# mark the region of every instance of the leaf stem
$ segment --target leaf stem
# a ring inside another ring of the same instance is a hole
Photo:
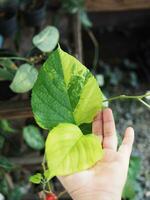
[[[93,66],[93,70],[96,71],[99,57],[99,45],[97,40],[95,36],[91,30],[90,29],[86,29],[89,36],[94,46],[94,53]]]
[[[45,155],[45,153],[43,158],[42,165],[44,173],[46,170],[45,161],[46,163]],[[48,188],[48,189],[51,193],[51,189],[50,182],[49,181],[44,182],[47,184]]]
[[[10,59],[15,60],[20,60],[28,62],[32,62],[28,59],[23,57],[0,57],[0,60]]]
[[[105,102],[109,101],[110,102],[114,100],[123,99],[134,99],[138,100],[148,96],[150,96],[150,94],[145,94],[143,95],[131,96],[125,95],[121,95],[109,98],[104,100],[103,102]]]
[[[110,102],[114,100],[118,100],[118,99],[122,100],[127,99],[134,99],[138,101],[139,101],[149,109],[150,109],[150,104],[146,103],[143,99],[145,97],[150,96],[149,92],[148,94],[133,96],[125,95],[121,95],[113,97],[103,100],[103,102],[108,102],[106,101]]]
[[[148,109],[150,109],[150,105],[141,99],[138,99],[141,103],[145,105]]]

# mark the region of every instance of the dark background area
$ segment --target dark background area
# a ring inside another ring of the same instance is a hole
[[[40,54],[37,50],[33,50],[32,37],[48,25],[54,25],[59,29],[60,35],[60,45],[68,52],[76,56],[77,45],[75,41],[77,34],[82,35],[80,39],[83,47],[83,62],[96,76],[100,74],[104,82],[99,84],[107,97],[116,96],[121,94],[136,95],[140,95],[150,90],[150,9],[143,10],[108,12],[88,12],[88,15],[93,25],[91,30],[98,44],[99,53],[95,69],[93,69],[93,60],[95,48],[92,41],[87,32],[86,28],[82,27],[80,34],[78,32],[74,16],[61,10],[60,4],[53,1],[49,2],[43,10],[38,11],[45,14],[40,15],[41,19],[38,24],[34,23],[34,17],[30,16],[28,22],[27,9],[22,6],[18,8],[8,12],[12,17],[15,22],[9,33],[4,33],[1,23],[5,17],[3,6],[0,10],[0,32],[2,40],[0,50],[0,56],[17,55],[26,57]],[[22,200],[38,199],[38,192],[42,189],[41,186],[32,185],[28,180],[30,175],[41,170],[41,163],[44,150],[36,151],[29,147],[23,140],[22,132],[24,126],[35,123],[31,115],[30,102],[31,93],[19,94],[14,94],[9,87],[10,82],[0,80],[0,132],[5,139],[4,145],[0,150],[1,156],[8,158],[10,162],[16,166],[14,170],[6,170],[6,173],[1,172],[1,159],[0,164],[0,192],[9,200]],[[150,138],[149,130],[150,124],[150,112],[142,105],[135,101],[117,101],[111,103],[110,106],[113,109],[117,125],[118,134],[122,137],[124,131],[127,126],[133,126],[135,129],[136,136],[133,154],[141,159],[140,170],[137,175],[136,180],[132,185],[135,190],[136,196],[132,198],[124,198],[124,200],[150,200],[150,145],[149,147]],[[53,190],[58,194],[64,190],[56,178],[52,179]],[[45,60],[43,60],[35,64],[38,70]],[[70,197],[66,194],[59,199],[70,199]],[[40,130],[45,139],[48,133]],[[20,65],[22,62],[16,60],[16,65]],[[10,131],[11,127],[14,131]],[[130,195],[133,192],[129,191]]]

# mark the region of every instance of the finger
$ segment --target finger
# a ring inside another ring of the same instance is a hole
[[[96,116],[93,121],[92,126],[92,133],[94,133],[94,134],[99,136],[99,137],[102,142],[102,138],[103,132],[102,134],[103,129],[102,124],[102,112],[100,111]]]
[[[117,139],[115,125],[113,114],[111,109],[109,108],[108,108],[103,111],[103,132],[104,136],[103,141],[103,148],[111,149],[116,151],[117,147]]]
[[[124,161],[127,161],[127,164],[130,158],[131,153],[134,140],[134,129],[132,127],[128,127],[125,132],[125,135],[122,143],[120,147],[119,148],[118,152],[122,154],[122,158],[126,160]]]

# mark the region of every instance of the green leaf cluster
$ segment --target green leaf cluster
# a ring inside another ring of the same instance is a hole
[[[140,167],[141,165],[140,158],[136,156],[132,156],[130,161],[128,175],[127,181],[123,191],[122,197],[126,199],[126,198],[131,200],[135,200],[136,196],[137,196],[137,192],[139,191],[140,186],[137,181],[137,178],[140,172]]]
[[[18,57],[20,56],[14,57],[15,56],[11,57],[0,57],[0,80],[6,80],[11,81],[10,88],[13,92],[18,93],[23,93],[27,92],[31,90],[37,78],[38,72],[36,68],[35,67],[36,59],[38,59],[38,56],[34,56],[30,58]],[[59,37],[59,32],[57,28],[53,26],[48,26],[45,28],[40,32],[34,36],[32,40],[34,47],[38,48],[41,52],[43,54],[39,56],[46,56],[46,53],[52,52],[54,48],[58,45]],[[26,62],[17,67],[16,64],[11,60],[20,60]]]
[[[48,171],[46,175],[48,179],[56,175],[64,175],[69,174],[89,168],[102,158],[102,150],[98,138],[93,135],[91,131],[85,136],[78,126],[85,124],[90,124],[98,111],[102,109],[103,95],[96,80],[89,70],[76,59],[62,50],[59,46],[56,50],[51,53],[41,69],[39,73],[38,78],[33,88],[32,95],[32,108],[36,121],[39,125],[41,127],[45,129],[51,130],[46,141],[46,156],[48,167]]]

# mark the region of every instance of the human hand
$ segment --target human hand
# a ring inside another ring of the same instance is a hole
[[[108,108],[103,111],[98,113],[93,122],[92,126],[92,130],[94,134],[98,135],[104,151],[103,159],[98,162],[91,168],[87,170],[76,173],[71,175],[58,177],[61,182],[74,200],[121,200],[122,191],[126,181],[129,163],[130,156],[134,139],[134,130],[130,127],[126,129],[124,138],[122,144],[117,151],[117,145],[118,143],[116,133],[114,120],[113,115],[111,109]]]

